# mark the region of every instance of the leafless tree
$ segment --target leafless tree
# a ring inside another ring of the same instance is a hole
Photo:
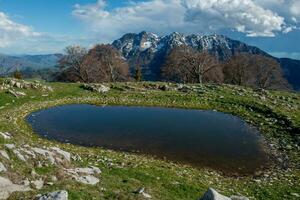
[[[252,87],[266,89],[285,89],[289,88],[288,82],[284,77],[279,63],[274,59],[270,57],[259,55],[248,54],[244,53],[245,54],[240,54],[233,57],[226,63],[224,67],[224,71],[225,83],[234,84]]]
[[[91,49],[88,53],[83,59],[82,64],[87,71],[88,82],[108,82],[123,81],[128,80],[129,76],[129,67],[125,59],[121,55],[119,51],[110,45],[105,45],[101,44],[103,45],[98,45]]]
[[[222,70],[220,70],[221,65],[218,62],[216,58],[211,55],[207,52],[200,52],[192,48],[185,46],[181,46],[176,48],[175,48],[167,55],[165,63],[162,69],[162,74],[165,79],[178,82],[189,83],[198,83],[202,84],[204,82],[222,82]]]
[[[254,64],[254,60],[249,59],[250,54],[242,53],[244,54],[239,54],[232,57],[228,62],[224,64],[223,70],[224,74],[224,82],[227,83],[235,85],[247,85],[250,70],[248,69]]]
[[[83,59],[86,55],[88,51],[84,48],[79,46],[67,46],[65,50],[65,54],[61,60],[59,62],[59,66],[63,72],[61,76],[62,78],[60,79],[77,82],[75,81],[86,82],[88,81],[88,77],[86,73],[86,68],[87,67],[83,66]]]

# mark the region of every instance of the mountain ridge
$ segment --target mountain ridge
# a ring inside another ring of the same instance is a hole
[[[61,54],[53,54],[33,55],[12,55],[0,54],[0,74],[4,74],[4,75],[12,72],[16,70],[25,70],[29,68],[33,70],[38,70],[42,69],[51,68],[57,65],[58,61],[63,55]]]
[[[295,89],[300,89],[300,80],[295,77],[300,76],[300,60],[296,60],[287,58],[277,58],[271,55],[257,47],[249,45],[240,41],[232,39],[226,36],[214,34],[215,35],[201,35],[193,34],[187,35],[176,32],[163,36],[159,36],[153,33],[143,31],[139,33],[128,33],[113,42],[112,45],[121,52],[123,56],[127,59],[131,68],[130,72],[134,73],[134,69],[137,64],[141,66],[145,80],[160,80],[160,69],[163,63],[165,56],[175,47],[182,45],[186,45],[201,51],[205,50],[215,56],[222,61],[226,60],[239,53],[245,53],[256,54],[274,58],[280,63],[286,78]]]

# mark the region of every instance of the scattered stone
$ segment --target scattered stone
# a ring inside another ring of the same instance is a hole
[[[37,198],[39,200],[68,200],[68,192],[64,190],[60,190],[62,191],[57,191],[41,195],[38,195]]]
[[[34,178],[38,176],[38,175],[34,169],[32,169],[31,174],[32,177]]]
[[[10,150],[11,150],[15,148],[15,145],[13,144],[5,144],[5,147]]]
[[[102,173],[101,172],[101,170],[99,168],[95,167],[90,167],[86,168],[81,168],[69,169],[65,169],[65,170],[67,173],[68,174],[77,181],[86,184],[94,185],[97,184],[99,181],[99,179],[94,176],[93,175]]]
[[[51,181],[56,182],[58,180],[56,176],[52,175],[54,176],[51,176]]]
[[[18,150],[14,149],[13,152],[17,157],[18,159],[25,162],[26,160],[26,159]]]
[[[218,193],[218,192],[211,188],[210,187],[206,193],[205,191],[205,194],[198,200],[231,200],[230,198],[222,195]]]
[[[41,155],[45,157],[49,160],[51,164],[55,164],[55,162],[54,153],[50,152],[50,151],[39,148],[32,148],[32,150],[36,153]]]
[[[145,188],[140,188],[136,191],[135,192],[136,194],[140,194],[144,197],[147,198],[151,198],[153,197],[149,194],[145,192]]]
[[[232,196],[229,198],[232,200],[249,200],[249,198],[241,196],[234,196],[236,195]]]
[[[5,140],[7,140],[11,139],[11,134],[7,132],[2,133],[1,131],[0,134]]]
[[[9,160],[10,160],[9,156],[6,151],[2,150],[0,150],[0,155],[5,158]]]
[[[68,152],[64,151],[57,147],[51,147],[51,149],[55,151],[57,153],[63,156],[65,160],[66,159],[69,163],[71,159],[71,154]]]
[[[7,170],[5,166],[0,162],[0,172],[6,172]]]
[[[89,90],[93,92],[104,93],[109,92],[110,88],[104,85],[100,84],[84,84],[83,86],[82,84],[82,88],[86,90]]]
[[[76,179],[75,180],[84,184],[94,185],[98,183],[99,181],[99,179],[91,175],[86,175],[88,176],[72,176]]]
[[[40,189],[42,189],[44,185],[44,181],[41,179],[37,179],[39,180],[31,181],[31,182],[35,187],[35,188],[39,190]]]
[[[7,199],[10,195],[11,193],[19,191],[18,192],[30,191],[30,187],[29,186],[21,185],[17,185],[11,182],[10,180],[3,177],[0,177],[0,199]]]
[[[239,196],[235,195],[231,196],[230,198],[220,194],[215,190],[213,188],[209,188],[208,191],[198,200],[249,200],[249,198],[243,196]]]
[[[18,98],[18,97],[25,96],[26,96],[26,93],[12,90],[8,90],[7,92],[12,95]]]
[[[93,167],[94,166],[90,167],[84,168],[66,169],[66,170],[68,173],[75,174],[86,174],[90,175],[95,174],[100,174],[101,172],[101,170],[97,167]]]
[[[291,195],[299,198],[300,196],[300,194],[296,193],[291,193]]]

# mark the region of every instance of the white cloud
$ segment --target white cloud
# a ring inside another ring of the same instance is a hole
[[[106,9],[106,4],[104,0],[99,0],[95,3],[82,5],[78,4],[74,6],[73,15],[87,24],[90,29],[103,41],[110,41],[128,32],[137,32],[144,30],[164,34],[174,31],[189,33],[217,33],[229,29],[244,33],[249,36],[273,36],[277,33],[286,33],[292,31],[295,25],[286,24],[286,15],[279,15],[277,11],[279,7],[288,1],[289,5],[293,3],[293,0],[207,0],[155,0],[132,2],[125,6],[111,10]],[[290,6],[283,11],[279,13],[285,14],[292,7]],[[297,20],[297,18],[289,12],[289,17]]]
[[[293,1],[290,8],[291,13],[295,16],[293,17],[300,17],[300,1],[298,0],[297,1]]]
[[[159,33],[165,33],[168,31],[175,31],[186,25],[183,23],[185,10],[181,5],[179,0],[154,0],[136,3],[132,2],[127,6],[109,11],[106,10],[106,3],[101,0],[94,4],[81,5],[77,4],[73,12],[74,16],[87,23],[93,32],[94,31],[103,40],[108,42],[120,36],[124,33],[131,32],[138,32],[142,30],[151,31]]]
[[[274,36],[276,32],[280,31],[284,31],[285,25],[284,18],[275,13],[256,4],[251,0],[209,0],[205,1],[199,0],[185,0],[183,5],[187,8],[186,17],[186,21],[198,22],[199,24],[204,23],[207,25],[211,23],[211,28],[216,30],[228,28],[231,28],[239,32],[245,33],[249,36]]]
[[[270,54],[276,57],[281,58],[291,58],[295,59],[300,60],[300,52],[270,52]]]
[[[1,12],[0,13],[0,47],[5,47],[17,41],[17,40],[32,37],[37,37],[41,35],[40,33],[36,32],[34,32],[32,28],[28,26],[17,23],[11,20],[5,13]]]

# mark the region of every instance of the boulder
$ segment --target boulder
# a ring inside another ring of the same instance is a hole
[[[64,157],[64,159],[68,161],[69,163],[71,159],[71,154],[68,152],[64,151],[57,147],[51,147],[52,151],[53,150],[58,154],[59,154]]]
[[[88,176],[74,176],[75,180],[81,183],[85,184],[94,185],[98,183],[99,181],[99,179],[91,175],[86,175]]]
[[[220,194],[215,190],[211,188],[209,188],[208,191],[204,192],[206,193],[198,200],[232,200],[228,197],[224,196]]]
[[[23,185],[19,185],[12,183],[9,179],[2,177],[0,177],[0,199],[5,199],[9,198],[10,194],[14,192],[20,192],[29,191],[31,187]]]
[[[62,191],[57,191],[41,195],[38,195],[37,198],[39,200],[68,200],[68,192],[64,190],[60,190]]]
[[[7,132],[2,133],[1,131],[0,134],[5,140],[7,140],[11,139],[11,134]]]
[[[0,155],[8,160],[10,160],[10,158],[6,151],[2,150],[0,150]]]
[[[35,188],[39,190],[40,189],[42,189],[44,185],[44,181],[41,179],[39,179],[31,182],[35,187]]]
[[[7,170],[5,166],[0,162],[0,172],[6,172]]]
[[[211,188],[207,189],[209,190],[198,200],[250,200],[247,197],[239,196],[234,195],[230,197],[230,198],[220,194],[215,190]]]

